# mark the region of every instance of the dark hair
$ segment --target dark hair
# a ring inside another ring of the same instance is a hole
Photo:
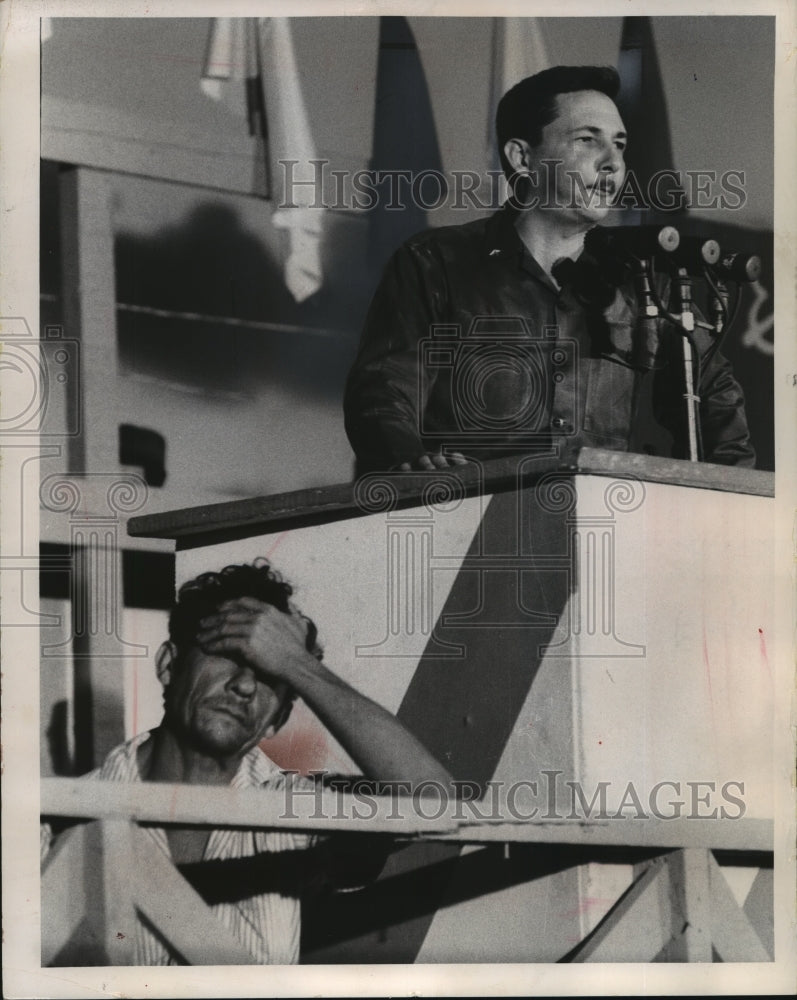
[[[613,67],[581,66],[555,66],[524,79],[510,89],[500,100],[496,114],[496,131],[501,165],[508,178],[512,173],[512,169],[504,154],[504,147],[507,141],[514,138],[524,139],[533,147],[542,142],[542,129],[557,117],[556,98],[559,94],[590,90],[602,93],[614,100],[620,90],[620,77]]]
[[[169,619],[169,636],[180,654],[195,643],[201,618],[211,614],[225,601],[242,597],[252,597],[269,604],[286,613],[296,609],[289,603],[294,589],[278,575],[265,558],[258,558],[252,564],[230,565],[218,572],[207,572],[184,584],[180,589]],[[320,661],[324,653],[317,642],[317,628],[310,618],[301,615],[307,625],[306,648]]]

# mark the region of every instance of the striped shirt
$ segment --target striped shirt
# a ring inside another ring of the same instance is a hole
[[[299,959],[300,933],[300,904],[297,887],[294,894],[282,888],[279,892],[265,892],[231,902],[220,902],[209,908],[252,956],[252,964],[296,964]],[[272,831],[214,829],[210,833],[202,861],[237,859],[288,851],[306,850],[314,845],[318,838],[304,833]],[[243,758],[230,787],[237,789],[257,788],[284,789],[287,781],[310,784],[309,779],[284,774],[257,746]],[[146,731],[112,750],[101,767],[86,777],[110,781],[141,782],[137,758],[138,748],[152,735]],[[169,965],[182,964],[153,926],[139,919],[136,926],[135,965]],[[143,826],[171,861],[171,855],[165,829]],[[42,857],[48,852],[52,836],[49,826],[42,825]]]

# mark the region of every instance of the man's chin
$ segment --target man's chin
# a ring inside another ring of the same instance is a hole
[[[253,733],[246,727],[231,716],[228,720],[223,716],[217,718],[194,733],[194,742],[203,751],[212,756],[235,756],[244,753],[259,741],[259,735]]]
[[[580,207],[579,212],[582,219],[592,225],[601,224],[617,211],[614,206],[610,204],[599,203],[587,205]]]
[[[562,226],[568,229],[573,228],[587,230],[602,224],[616,213],[617,209],[612,206],[598,206],[578,205],[559,212],[557,216]]]

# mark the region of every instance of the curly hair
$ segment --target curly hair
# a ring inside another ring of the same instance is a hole
[[[600,92],[614,100],[620,90],[620,77],[613,67],[583,66],[557,66],[542,71],[519,82],[503,95],[499,103],[496,114],[496,131],[501,165],[508,179],[512,174],[512,168],[504,153],[504,146],[511,139],[524,139],[533,147],[540,145],[544,127],[554,121],[557,115],[556,97],[560,94],[588,90]]]
[[[207,572],[187,582],[181,587],[169,618],[169,636],[179,652],[183,652],[195,643],[201,619],[213,613],[225,601],[242,597],[251,597],[273,606],[285,613],[297,612],[307,625],[306,648],[320,661],[324,653],[317,641],[317,628],[313,621],[299,611],[292,602],[293,588],[277,573],[266,559],[261,557],[254,560],[252,564],[229,565],[218,572]]]

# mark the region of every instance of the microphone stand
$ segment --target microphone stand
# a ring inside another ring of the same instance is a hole
[[[695,328],[695,318],[692,310],[691,289],[691,279],[685,267],[677,267],[677,291],[680,310],[680,320],[685,390],[683,397],[686,401],[689,456],[689,460],[695,462],[699,461],[698,434],[699,407],[700,397],[696,394],[694,382],[694,362],[691,335]]]
[[[642,343],[638,345],[640,353],[644,352],[646,344],[653,343],[657,334],[657,321],[660,315],[660,310],[655,301],[650,279],[650,264],[648,259],[642,258],[633,258],[633,271],[636,288],[637,298],[642,308],[643,324],[644,325]]]
[[[689,461],[699,462],[698,431],[698,408],[700,400],[695,391],[694,380],[694,365],[691,334],[695,327],[695,319],[691,303],[691,280],[685,268],[678,267],[678,294],[680,315],[665,310],[653,289],[651,282],[651,269],[649,260],[642,258],[633,258],[633,269],[637,294],[643,317],[645,340],[649,340],[651,333],[655,333],[658,318],[662,315],[681,330],[682,349],[685,384],[684,398],[687,406],[687,416]]]
[[[647,341],[656,332],[658,319],[662,317],[678,329],[681,334],[688,441],[689,461],[700,461],[699,405],[700,399],[695,384],[695,369],[700,372],[700,359],[691,337],[697,325],[713,334],[713,343],[703,361],[712,357],[733,319],[729,314],[730,298],[726,278],[739,283],[757,281],[761,271],[761,261],[756,255],[728,254],[720,261],[720,246],[715,240],[690,240],[680,247],[680,254],[674,254],[679,249],[680,237],[676,230],[668,227],[657,232],[657,245],[677,262],[675,285],[678,313],[666,309],[656,289],[652,255],[626,253],[626,260],[632,267],[638,300],[644,320],[644,335]],[[712,296],[710,300],[710,324],[696,319],[692,301],[692,279],[688,269],[700,266]],[[739,307],[740,296],[738,292],[733,316]],[[605,242],[609,237],[601,232],[600,238]],[[665,233],[675,235],[662,238]]]

